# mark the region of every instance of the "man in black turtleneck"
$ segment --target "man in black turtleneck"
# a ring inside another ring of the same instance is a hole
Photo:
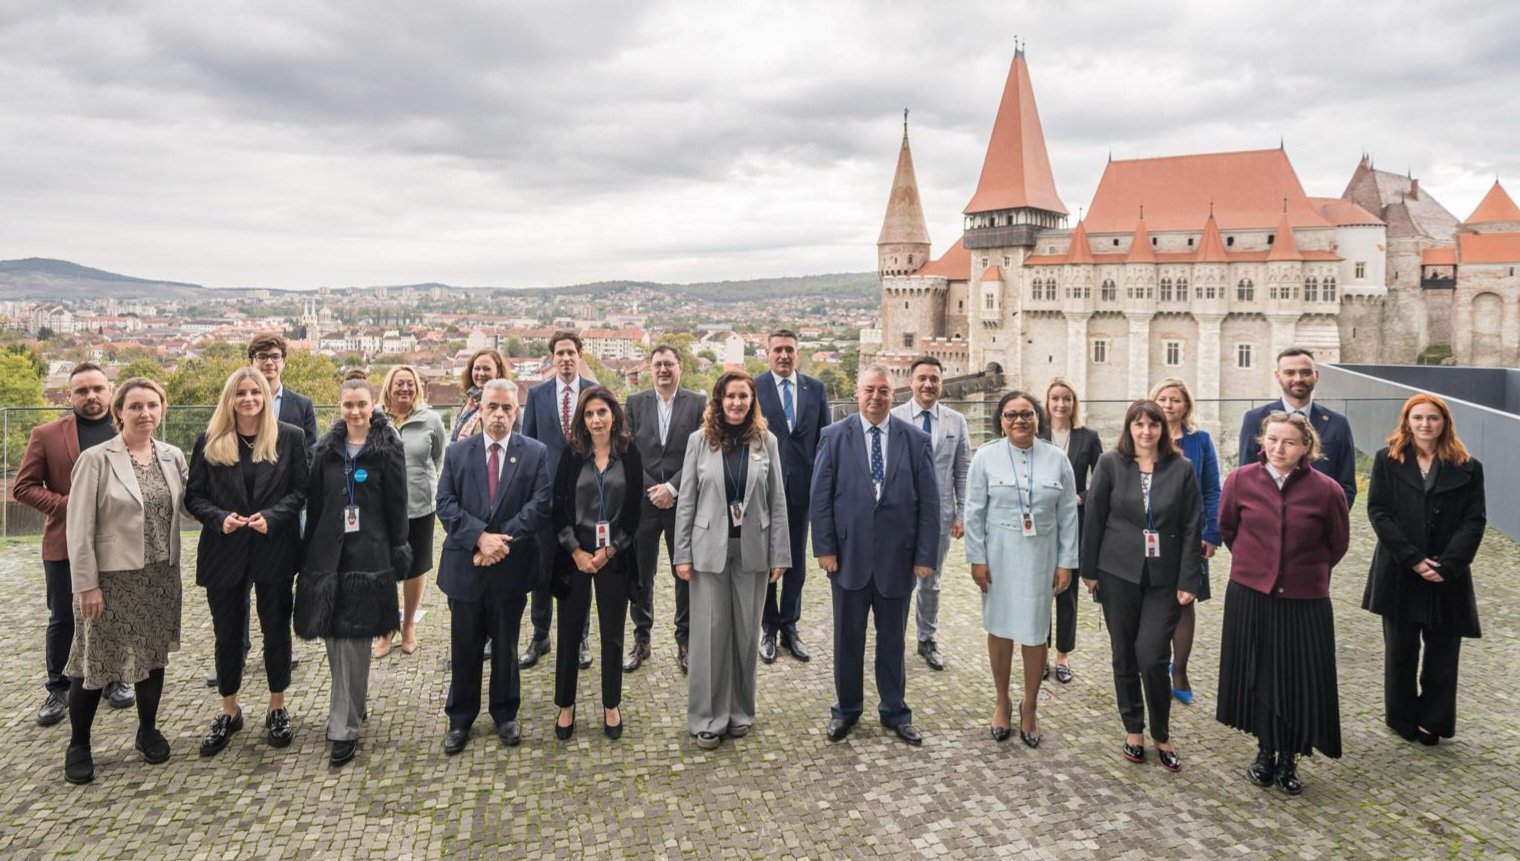
[[[46,637],[47,696],[35,719],[43,726],[59,723],[66,713],[69,681],[63,673],[74,635],[73,590],[67,549],[65,523],[71,473],[80,453],[117,435],[110,416],[111,385],[101,367],[86,361],[73,367],[69,377],[70,414],[34,428],[19,467],[13,487],[14,498],[46,515],[42,547],[49,618]],[[132,688],[119,682],[107,684],[104,695],[112,707],[125,708],[134,704]]]

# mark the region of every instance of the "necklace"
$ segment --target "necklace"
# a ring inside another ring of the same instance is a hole
[[[255,445],[254,441],[240,434],[238,436],[240,442],[250,451],[254,450]]]

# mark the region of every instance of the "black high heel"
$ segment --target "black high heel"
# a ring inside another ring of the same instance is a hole
[[[1041,739],[1041,735],[1037,732],[1027,732],[1022,729],[1024,701],[1020,700],[1019,711],[1021,724],[1019,734],[1022,741],[1031,749],[1036,748],[1040,745]]]
[[[555,735],[558,740],[568,740],[574,735],[575,727],[576,708],[573,704],[570,708],[571,712],[571,723],[567,726],[560,726],[556,720],[555,731]]]
[[[616,740],[620,738],[623,732],[625,722],[621,713],[620,708],[618,708],[619,723],[616,725],[608,725],[604,711],[604,734],[610,739]]]

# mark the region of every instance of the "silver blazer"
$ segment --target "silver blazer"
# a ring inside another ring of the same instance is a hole
[[[722,453],[711,450],[700,428],[688,438],[676,511],[674,565],[690,564],[698,571],[721,574],[727,565],[729,520]],[[742,569],[752,572],[792,566],[784,481],[777,440],[768,430],[762,444],[750,447],[744,494],[744,515],[739,537]]]

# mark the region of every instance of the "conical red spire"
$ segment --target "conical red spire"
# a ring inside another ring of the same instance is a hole
[[[1475,210],[1463,224],[1470,225],[1500,222],[1520,221],[1520,209],[1497,180]]]
[[[1068,264],[1086,264],[1090,265],[1095,262],[1091,251],[1088,235],[1084,221],[1079,223],[1073,232],[1064,262]]]
[[[1300,261],[1305,259],[1296,244],[1296,240],[1286,210],[1280,220],[1272,247],[1267,256],[1267,261]]]
[[[904,116],[903,138],[883,225],[877,244],[929,244],[930,240],[917,185],[908,136],[906,110]]]
[[[1141,216],[1135,229],[1132,242],[1125,260],[1126,263],[1153,263],[1157,261],[1145,223],[1142,210]]]
[[[1211,211],[1206,223],[1200,245],[1195,257],[1195,262],[1208,262],[1212,263],[1229,262],[1215,217]]]
[[[1011,65],[975,194],[964,210],[966,214],[1027,207],[1064,215],[1068,212],[1057,194],[1023,50],[1018,50]]]

